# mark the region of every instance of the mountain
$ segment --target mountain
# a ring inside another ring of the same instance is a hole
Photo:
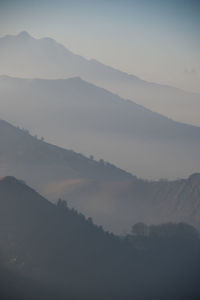
[[[87,216],[93,218],[98,225],[102,225],[108,230],[116,233],[123,234],[129,232],[133,224],[141,221],[149,224],[152,223],[157,224],[163,222],[186,222],[200,228],[200,175],[196,174],[191,175],[188,179],[181,179],[173,181],[162,180],[160,181],[149,181],[140,179],[110,164],[103,161],[96,161],[92,158],[88,158],[71,150],[67,150],[50,144],[35,137],[30,135],[27,131],[17,128],[4,121],[0,121],[0,176],[13,175],[24,180],[53,202],[55,202],[60,197],[66,200],[70,206],[75,208],[82,212]]]
[[[75,207],[87,215],[91,215],[97,224],[104,224],[104,227],[119,234],[125,234],[130,231],[131,227],[134,223],[141,222],[148,224],[158,224],[164,222],[186,222],[200,228],[200,174],[194,174],[185,179],[180,179],[172,181],[163,180],[159,181],[147,181],[139,179],[135,180],[102,182],[86,181],[73,181],[69,182],[64,180],[58,183],[46,185],[44,192],[51,200],[59,196],[67,200],[70,206]]]
[[[122,256],[120,261],[127,260],[123,255],[129,252],[120,246],[120,240],[111,235],[94,225],[91,220],[86,220],[83,215],[79,215],[76,211],[68,209],[63,202],[54,205],[42,197],[32,189],[27,186],[22,182],[17,180],[13,177],[5,177],[0,182],[0,230],[1,240],[0,245],[1,255],[1,259],[4,263],[5,269],[12,270],[36,284],[41,283],[52,288],[59,290],[62,296],[62,292],[74,295],[71,299],[90,299],[95,292],[95,299],[102,299],[102,294],[106,292],[109,293],[106,289],[113,290],[112,285],[112,272],[111,270],[115,268],[118,275],[114,278],[119,280],[119,261],[116,260]],[[109,280],[109,286],[106,284]],[[112,256],[110,252],[112,249]]]
[[[185,177],[192,173],[199,171],[200,135],[200,127],[197,127],[176,122],[149,110],[131,101],[123,99],[103,89],[77,78],[73,78],[65,80],[20,79],[3,76],[0,79],[0,117],[41,136],[54,144],[70,149],[74,149],[88,156],[92,154],[98,159],[104,159],[132,173],[144,178],[170,178]]]
[[[88,60],[78,55],[74,54],[63,46],[59,44],[51,38],[36,39],[32,37],[26,32],[22,32],[18,35],[14,36],[8,35],[0,38],[0,69],[2,75],[8,75],[16,77],[57,79],[60,78],[78,77],[118,94],[123,98],[127,98],[156,112],[160,113],[178,121],[200,126],[199,116],[200,104],[200,95],[188,92],[172,87],[144,81],[136,76],[125,73],[105,65],[95,60]]]
[[[99,300],[108,299],[133,299],[149,300],[155,297],[159,300],[171,298],[175,300],[182,299],[198,299],[200,291],[197,280],[200,268],[200,242],[196,231],[187,225],[164,226],[168,231],[167,235],[158,236],[142,239],[133,237],[123,240],[116,236],[107,233],[92,223],[92,219],[87,219],[76,211],[68,208],[65,202],[61,200],[55,206],[21,181],[13,177],[5,177],[0,180],[0,273],[3,277],[0,283],[2,300],[29,299],[33,300],[40,299],[46,300],[61,299],[95,299]],[[176,228],[183,228],[179,234]]]
[[[6,175],[2,173],[13,174],[23,179],[27,178],[28,182],[32,182],[34,186],[40,187],[47,183],[56,182],[65,179],[75,180],[78,179],[84,179],[102,181],[125,180],[129,178],[135,179],[131,174],[120,169],[111,164],[100,161],[96,161],[92,158],[88,158],[71,150],[66,150],[56,146],[49,144],[34,136],[32,136],[25,130],[21,130],[2,120],[0,120],[0,162],[1,176]]]

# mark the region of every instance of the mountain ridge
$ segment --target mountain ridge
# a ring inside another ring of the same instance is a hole
[[[200,95],[188,92],[172,87],[144,81],[136,76],[126,73],[105,65],[93,59],[89,60],[75,54],[57,42],[50,38],[35,39],[29,35],[25,34],[25,38],[23,38],[24,34],[20,35],[7,37],[10,44],[12,41],[12,47],[9,45],[5,45],[3,38],[0,39],[0,58],[0,62],[1,72],[11,76],[35,78],[33,77],[51,78],[55,79],[60,78],[79,76],[88,81],[105,88],[124,98],[130,99],[152,110],[165,115],[175,120],[196,125],[200,125],[197,110],[199,109]],[[13,51],[15,51],[16,61],[13,58]]]
[[[7,177],[0,181],[0,273],[3,279],[0,283],[2,300],[31,299],[29,300],[73,299],[90,300],[123,299],[150,300],[155,297],[159,300],[163,299],[163,295],[175,299],[199,299],[194,297],[199,295],[199,286],[198,282],[200,253],[200,243],[198,233],[194,228],[185,224],[173,224],[168,224],[158,227],[158,234],[152,237],[128,236],[123,239],[105,231],[100,227],[94,224],[91,218],[87,218],[73,209],[69,209],[65,201],[60,199],[55,205],[51,203],[34,190],[14,177]],[[160,236],[159,231],[165,229]]]
[[[58,80],[38,79],[22,79],[6,77],[0,77],[0,101],[1,118],[27,129],[44,137],[52,143],[66,148],[70,148],[89,156],[91,152],[98,159],[102,158],[132,173],[137,173],[138,177],[155,178],[165,177],[170,178],[173,173],[173,178],[186,176],[197,171],[199,163],[200,127],[180,123],[153,112],[129,100],[124,99],[106,90],[79,78],[62,79]],[[33,117],[37,115],[37,123]],[[168,165],[164,164],[168,157]]]
[[[161,87],[169,87],[176,90],[180,90],[189,94],[197,95],[199,96],[200,94],[196,92],[193,92],[178,88],[179,87],[169,85],[167,84],[163,84],[157,83],[153,81],[147,81],[131,73],[126,72],[110,66],[103,63],[94,58],[88,59],[81,55],[74,53],[61,43],[50,37],[46,37],[38,38],[33,37],[28,31],[22,31],[15,35],[13,34],[4,35],[6,36],[1,36],[0,39],[3,39],[7,37],[13,38],[14,37],[18,37],[27,38],[35,40],[48,40],[53,42],[65,49],[68,52],[80,58],[83,58],[84,60],[93,62],[93,63],[101,65],[107,68],[117,72],[123,74],[127,76],[127,78],[134,79],[146,84],[153,85],[155,84],[160,86]],[[58,79],[64,79],[62,78],[55,78]]]
[[[200,197],[200,175],[196,173],[185,179],[181,179],[173,181],[162,180],[160,181],[151,181],[143,180],[124,171],[102,160],[96,162],[93,157],[88,158],[71,150],[66,150],[43,141],[31,135],[26,131],[13,126],[4,121],[0,121],[0,176],[11,175],[25,181],[34,188],[38,190],[42,195],[54,202],[59,198],[66,199],[70,207],[74,207],[83,213],[88,217],[92,217],[97,225],[103,225],[106,230],[117,233],[123,234],[128,232],[133,224],[140,221],[148,223],[159,223],[163,221],[184,222],[194,225],[199,228],[200,205],[199,201]]]

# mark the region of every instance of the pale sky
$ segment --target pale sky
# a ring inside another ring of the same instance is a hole
[[[138,76],[145,80],[168,84],[192,91],[200,92],[200,0],[194,0],[96,0],[55,0],[0,0],[0,36],[7,34],[17,34],[21,31],[27,31],[36,38],[45,37],[51,37],[63,44],[70,50],[87,58],[93,58],[121,70]]]

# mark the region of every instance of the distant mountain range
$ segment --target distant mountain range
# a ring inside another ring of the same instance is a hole
[[[199,299],[200,253],[200,148],[200,127],[178,122],[160,114],[162,112],[175,119],[200,125],[199,120],[200,96],[173,88],[143,81],[135,76],[124,73],[104,65],[94,60],[87,60],[80,56],[74,54],[50,38],[36,40],[24,31],[17,35],[0,38],[0,72],[7,75],[0,75],[0,278],[0,300],[65,300],[122,300],[168,300]],[[177,178],[173,181],[168,179],[153,180],[160,177]],[[143,179],[138,177],[152,178],[151,180]],[[141,104],[152,109],[144,108]],[[112,92],[118,93],[122,98]],[[35,77],[43,79],[31,79]]]
[[[102,160],[96,162],[93,157],[87,158],[80,154],[51,145],[31,135],[26,131],[15,127],[4,121],[0,121],[0,176],[13,175],[24,180],[54,202],[60,197],[66,200],[70,206],[76,208],[87,216],[92,217],[97,224],[102,225],[108,230],[122,234],[129,232],[133,224],[140,221],[148,223],[175,222],[183,221],[194,225],[200,228],[200,174],[194,174],[187,179],[183,179],[172,181],[150,181],[142,180]]]
[[[170,298],[175,300],[188,299],[197,300],[200,294],[198,281],[200,270],[200,241],[194,228],[185,224],[179,226],[167,225],[159,227],[166,229],[160,234],[148,237],[132,236],[122,239],[106,232],[100,227],[93,224],[91,218],[87,219],[76,211],[68,208],[65,202],[60,199],[55,206],[21,181],[13,177],[5,177],[0,180],[0,295],[2,300],[50,300],[61,299],[92,300],[123,299],[150,300],[154,298],[161,300]]]
[[[102,158],[138,176],[146,178],[170,178],[185,177],[192,173],[199,171],[200,135],[200,127],[197,127],[176,122],[149,110],[131,101],[122,99],[118,96],[78,78],[66,79],[67,80],[20,79],[0,76],[0,117],[10,122],[23,127],[57,145],[83,153],[88,156],[92,154],[98,159]]]
[[[200,95],[183,91],[179,89],[172,87],[144,81],[136,76],[125,73],[105,65],[95,60],[88,60],[78,55],[74,54],[63,46],[59,44],[51,38],[36,39],[32,37],[26,32],[22,32],[18,35],[14,36],[8,35],[4,37],[0,38],[0,71],[2,75],[8,75],[17,77],[34,78],[39,78],[56,79],[74,77],[78,76],[85,80],[109,90],[120,95],[121,97],[131,99],[137,103],[157,112],[167,116],[175,120],[200,126],[199,110],[200,112]]]

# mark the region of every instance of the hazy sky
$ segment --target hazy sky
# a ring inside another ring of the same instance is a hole
[[[16,34],[24,30],[38,38],[46,36],[52,37],[76,53],[89,58],[94,58],[104,63],[133,74],[137,75],[146,80],[170,84],[192,91],[200,91],[200,0],[101,0],[74,0],[64,1],[58,0],[54,1],[48,0],[0,0],[0,36],[7,34]]]

